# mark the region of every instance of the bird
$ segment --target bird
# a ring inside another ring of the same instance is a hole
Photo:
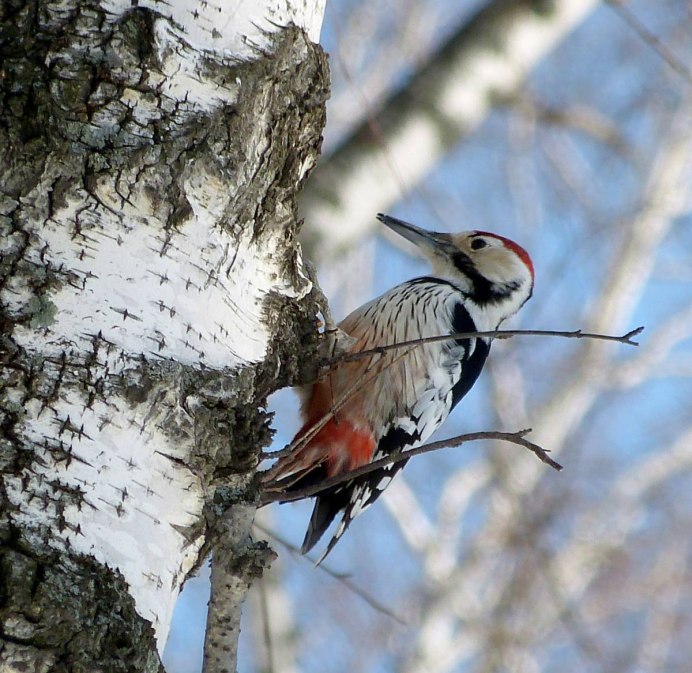
[[[282,489],[287,494],[352,470],[385,457],[423,444],[474,385],[488,356],[492,339],[486,336],[427,341],[420,340],[447,335],[494,331],[525,304],[534,291],[534,266],[526,250],[511,239],[486,231],[468,231],[456,234],[432,232],[381,212],[376,218],[386,226],[415,245],[432,265],[432,274],[405,281],[357,309],[340,322],[338,328],[347,335],[349,356],[366,351],[362,357],[341,358],[323,377],[299,390],[303,423],[290,446],[294,447],[267,471],[262,479],[266,489]],[[373,504],[408,461],[403,459],[316,492],[314,507],[301,549],[303,555],[313,548],[339,514],[340,520],[317,565],[329,554],[356,516]],[[405,347],[377,351],[377,347],[408,342]]]

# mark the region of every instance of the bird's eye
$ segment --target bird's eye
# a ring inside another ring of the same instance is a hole
[[[487,242],[481,238],[476,238],[472,240],[471,244],[471,248],[474,250],[479,250],[488,246]]]

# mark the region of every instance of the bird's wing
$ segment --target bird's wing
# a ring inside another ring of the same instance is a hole
[[[355,518],[376,501],[409,460],[404,459],[379,468],[318,494],[313,512],[302,547],[303,554],[310,550],[324,533],[338,513],[342,511],[341,519],[328,545],[318,561],[318,565],[327,556]],[[373,455],[373,461],[414,448],[422,444],[446,418],[452,406],[453,383],[442,393],[434,384],[425,390],[408,415],[395,419],[384,432]]]
[[[445,396],[461,375],[460,365],[472,343],[439,342],[419,343],[374,354],[356,361],[345,363],[332,374],[331,389],[335,391],[347,390],[355,382],[361,382],[360,388],[349,403],[355,415],[361,413],[378,441],[397,420],[410,417],[419,401],[425,406],[431,401],[421,399],[426,395],[434,395],[428,390],[438,388]],[[461,304],[459,290],[452,285],[433,279],[421,278],[399,285],[350,314],[340,325],[345,332],[357,340],[351,351],[369,351],[382,346],[417,341],[430,337],[435,337],[452,333],[456,306]]]
[[[487,355],[489,345],[480,339],[462,339],[417,344],[372,355],[340,366],[331,374],[330,390],[343,391],[358,381],[358,390],[339,412],[348,418],[359,417],[364,419],[377,443],[372,460],[419,446],[442,424],[454,406],[475,382]],[[461,332],[473,332],[476,328],[457,289],[438,280],[419,279],[398,286],[349,315],[339,326],[357,340],[352,348],[354,352],[374,349],[384,345]],[[374,503],[407,461],[401,460],[326,490],[318,495],[303,545],[303,552],[310,551],[337,515],[342,512],[338,526],[319,562],[325,558],[356,516]]]

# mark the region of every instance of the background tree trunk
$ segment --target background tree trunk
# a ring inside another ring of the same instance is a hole
[[[130,2],[16,2],[3,3],[1,20],[0,186],[1,416],[0,433],[0,669],[43,671],[157,671],[176,596],[186,578],[199,566],[213,542],[210,528],[228,505],[254,502],[253,478],[260,450],[271,438],[263,403],[267,394],[304,376],[316,330],[310,280],[304,275],[296,234],[295,196],[319,154],[329,70],[317,40],[323,3],[237,3],[232,16],[211,3],[132,6]],[[217,483],[231,485],[233,496],[213,502]]]
[[[547,3],[542,0],[492,0],[480,7],[475,15],[461,25],[418,69],[404,88],[391,93],[378,110],[368,113],[367,105],[360,105],[360,121],[334,151],[323,158],[301,201],[301,205],[306,221],[305,238],[315,259],[337,258],[376,227],[375,212],[386,212],[420,182],[460,141],[477,130],[494,107],[522,89],[531,70],[593,10],[596,0],[573,0],[561,3]]]

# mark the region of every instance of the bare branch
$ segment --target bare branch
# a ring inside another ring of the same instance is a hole
[[[391,618],[400,624],[407,625],[407,622],[390,609],[385,606],[366,591],[353,582],[350,577],[344,574],[333,570],[323,563],[315,566],[317,568],[344,585],[350,591],[362,599],[371,607],[375,610]],[[270,537],[296,556],[306,560],[312,560],[307,556],[302,554],[299,548],[273,531],[255,521],[254,526],[264,534]]]
[[[562,466],[550,457],[547,450],[525,439],[531,429],[525,429],[517,432],[510,433],[495,431],[487,431],[463,434],[450,439],[430,443],[405,451],[391,454],[385,457],[345,473],[329,478],[305,488],[287,492],[280,490],[291,484],[291,477],[276,482],[261,494],[260,507],[276,501],[287,502],[311,497],[324,490],[384,467],[412,457],[444,448],[452,448],[467,442],[483,439],[492,439],[510,442],[525,447],[534,453],[540,460],[558,471],[562,470]]]
[[[692,73],[674,53],[632,13],[630,9],[620,0],[605,0],[632,30],[650,47],[674,70],[685,79],[688,83],[692,83]]]
[[[627,141],[622,131],[621,126],[594,108],[582,104],[569,106],[553,106],[532,96],[524,90],[510,93],[506,98],[499,98],[497,103],[510,106],[529,120],[582,133],[595,140],[609,146],[618,153],[624,155],[631,154]]]
[[[259,607],[262,624],[262,634],[266,655],[267,667],[268,673],[275,673],[273,640],[270,625],[270,612],[267,594],[266,581],[263,577],[258,586],[259,598]]]
[[[639,346],[639,342],[632,340],[645,329],[643,325],[620,336],[590,333],[586,333],[580,330],[570,331],[542,330],[502,330],[471,332],[462,332],[430,337],[424,337],[381,346],[371,349],[350,353],[344,353],[330,362],[331,366],[344,362],[353,361],[376,354],[383,354],[387,351],[407,347],[436,342],[472,338],[496,338],[500,339],[511,338],[515,336],[551,336],[556,337],[612,341],[635,346]]]
[[[275,553],[263,543],[251,544],[250,532],[256,508],[254,503],[234,502],[231,506],[226,490],[219,488],[215,496],[215,505],[223,503],[226,507],[214,523],[213,531],[215,535],[212,558],[210,596],[204,646],[203,673],[222,673],[236,668],[241,610],[251,584],[276,557]]]
[[[455,333],[415,339],[379,346],[375,348],[354,352],[345,352],[335,357],[326,363],[325,367],[332,368],[341,363],[350,362],[377,355],[382,356],[390,350],[410,348],[424,344],[452,340],[483,337],[503,339],[518,336],[554,336],[566,338],[591,339],[613,341],[635,346],[640,344],[632,339],[644,330],[643,325],[621,336],[587,333],[581,331],[529,330],[502,330]],[[373,365],[380,360],[373,360],[364,373],[368,376],[354,382],[332,405],[329,411],[305,432],[296,438],[282,450],[262,455],[263,459],[279,459],[306,445],[364,385],[380,374],[381,370],[373,370]],[[262,481],[266,483],[272,479],[278,465],[276,464],[262,474]],[[281,482],[281,488],[289,487],[299,476],[292,476]],[[407,354],[403,352],[394,359],[384,364],[384,367],[389,367]],[[553,464],[537,453],[542,460],[555,467],[557,463]],[[535,447],[545,454],[544,450],[532,444]]]

